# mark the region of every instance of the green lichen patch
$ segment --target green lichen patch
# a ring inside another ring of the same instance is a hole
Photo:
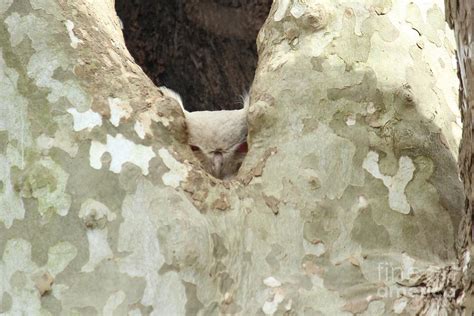
[[[68,213],[71,203],[71,196],[65,192],[68,176],[60,166],[50,159],[45,158],[27,166],[24,170],[15,169],[14,176],[14,185],[16,190],[20,193],[23,198],[32,198],[38,200],[38,211],[45,220],[55,214],[64,216]]]

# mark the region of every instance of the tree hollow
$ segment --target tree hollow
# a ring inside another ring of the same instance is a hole
[[[268,14],[272,0],[180,0],[175,1],[161,0],[116,0],[116,10],[123,23],[123,32],[128,49],[137,62],[156,85],[165,85],[181,94],[186,109],[190,111],[205,110],[237,109],[241,107],[240,95],[250,87],[257,63],[257,56],[255,40],[258,32]]]

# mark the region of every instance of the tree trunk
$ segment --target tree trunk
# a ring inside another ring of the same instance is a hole
[[[463,125],[462,141],[460,146],[459,165],[466,198],[465,203],[465,215],[462,222],[460,236],[466,237],[460,240],[463,251],[460,256],[461,264],[467,267],[463,280],[463,286],[466,290],[465,297],[466,315],[470,315],[474,314],[474,289],[472,285],[472,281],[474,272],[470,263],[472,255],[472,223],[474,196],[473,187],[474,171],[472,158],[474,153],[473,142],[473,117],[472,112],[474,108],[474,71],[473,66],[474,38],[474,4],[469,0],[454,1],[446,0],[446,19],[451,27],[454,29],[457,42],[457,53],[459,69],[459,75],[461,80],[460,97],[460,107]]]
[[[249,110],[249,152],[236,180],[221,182],[202,172],[187,145],[184,117],[175,101],[165,98],[134,62],[125,46],[112,0],[97,1],[83,0],[3,0],[0,4],[0,290],[0,313],[35,315],[210,315],[223,314],[256,315],[445,314],[460,313],[466,283],[466,225],[470,220],[463,211],[464,194],[457,170],[457,153],[461,131],[457,105],[458,95],[453,36],[444,22],[442,0],[429,5],[386,0],[334,1],[275,1],[257,40],[259,59]]]

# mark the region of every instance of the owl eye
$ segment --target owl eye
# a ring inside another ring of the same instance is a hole
[[[190,145],[191,150],[194,151],[200,151],[200,148],[199,147],[194,145]]]
[[[242,153],[247,153],[248,151],[248,146],[247,142],[245,142],[241,144],[237,147],[237,152]]]

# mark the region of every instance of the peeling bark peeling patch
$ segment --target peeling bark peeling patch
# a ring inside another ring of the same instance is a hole
[[[292,303],[293,303],[292,299],[289,299],[286,305],[285,304],[285,309],[286,311],[290,311],[292,308]]]
[[[354,114],[349,115],[346,119],[346,125],[350,126],[354,126],[356,123],[356,115]]]
[[[357,210],[366,209],[369,204],[368,200],[363,196],[359,196],[358,201]]]
[[[72,21],[68,20],[66,20],[65,25],[67,29],[71,42],[71,47],[73,47],[75,49],[79,46],[77,45],[83,43],[83,41],[77,37],[74,33],[73,28],[74,30],[74,24]]]
[[[51,293],[56,299],[61,300],[63,299],[64,292],[66,292],[69,288],[67,285],[63,284],[58,284],[54,283],[52,286],[52,290]]]
[[[427,38],[431,42],[439,47],[443,46],[443,33],[445,26],[444,15],[437,5],[431,1],[426,0],[422,0],[416,3],[412,3],[408,4],[407,9],[406,21],[411,24],[413,28],[421,35]]]
[[[155,309],[157,312],[151,314],[155,316],[164,315],[185,315],[185,303],[187,299],[184,285],[182,284],[182,280],[178,273],[172,271],[165,274],[161,279],[160,286],[163,286],[164,292],[162,289],[160,295],[156,303]]]
[[[28,241],[21,239],[12,239],[7,241],[3,254],[0,260],[0,299],[4,296],[4,292],[10,295],[12,301],[10,309],[6,311],[6,315],[43,315],[40,298],[40,292],[43,290],[48,290],[48,279],[55,279],[57,275],[63,271],[75,257],[77,253],[77,249],[69,243],[63,242],[49,248],[48,253],[48,259],[46,265],[42,267],[38,267],[31,259],[31,245]],[[48,277],[42,282],[41,280],[43,276]],[[22,282],[21,287],[14,283]]]
[[[38,29],[46,30],[47,26],[47,22],[36,17],[32,15],[22,17],[16,12],[9,16],[5,19],[5,23],[7,24],[10,35],[10,41],[13,47],[17,46],[24,39],[27,32],[29,28],[33,28],[34,26]]]
[[[89,245],[89,261],[81,268],[81,272],[93,272],[97,265],[105,259],[109,259],[113,258],[113,253],[108,243],[108,231],[105,227],[104,229],[97,229],[87,230],[87,237]]]
[[[414,268],[415,260],[405,253],[403,253],[402,258],[403,276],[407,278],[411,276],[415,271],[415,266]]]
[[[110,121],[114,126],[118,127],[121,119],[130,117],[130,113],[132,112],[132,109],[128,104],[124,103],[121,99],[117,98],[108,98],[108,101],[111,113]]]
[[[415,167],[411,159],[406,156],[402,156],[399,161],[399,170],[395,176],[387,176],[380,173],[379,166],[379,156],[377,152],[370,151],[365,159],[363,163],[363,168],[376,178],[382,180],[384,184],[389,190],[389,204],[391,209],[404,214],[410,214],[410,205],[404,192],[407,185],[413,177]]]
[[[141,168],[143,175],[148,175],[149,171],[148,169],[150,160],[156,156],[151,147],[133,143],[133,142],[127,139],[121,134],[117,134],[116,138],[107,134],[107,143],[103,144],[93,140],[90,149],[90,164],[93,169],[101,169],[102,167],[101,157],[106,152],[110,153],[111,157],[110,170],[115,173],[120,173],[124,163],[129,162],[136,165]]]
[[[102,126],[102,118],[100,114],[89,109],[88,111],[82,113],[78,112],[75,108],[71,108],[66,111],[69,113],[73,116],[74,124],[74,131],[80,131],[86,129],[91,130],[95,127],[98,126]]]
[[[305,170],[304,173],[300,173],[297,177],[301,178],[301,176],[305,177],[310,184],[316,177],[322,185],[318,190],[319,194],[323,195],[331,199],[340,198],[350,183],[354,173],[353,160],[356,150],[354,143],[337,135],[327,126],[321,124],[314,134],[303,136],[299,146],[293,149],[294,153],[303,157],[302,161],[298,168]],[[317,145],[314,143],[314,139],[318,139]]]
[[[305,12],[306,10],[306,6],[305,4],[300,2],[301,1],[294,1],[294,2],[290,10],[290,13],[297,19],[301,17]]]
[[[303,134],[304,126],[303,120],[295,113],[291,113],[289,117],[290,128],[294,131],[295,135],[301,136]]]
[[[123,203],[123,210],[122,214],[124,221],[120,227],[118,247],[119,251],[131,251],[132,253],[121,261],[121,271],[127,273],[132,276],[140,276],[145,277],[147,281],[147,286],[142,301],[147,305],[151,305],[156,291],[158,288],[158,269],[164,262],[164,258],[160,251],[160,246],[157,237],[157,228],[149,218],[148,208],[151,202],[149,197],[144,196],[146,189],[143,189],[143,184],[140,183],[134,196],[130,196],[126,197]]]
[[[227,292],[224,294],[224,298],[223,302],[226,304],[231,304],[233,301],[233,297],[231,293]]]
[[[144,139],[146,134],[145,129],[142,123],[138,121],[137,120],[134,126],[134,129],[137,134],[138,135],[140,139]]]
[[[10,140],[17,140],[21,147],[23,148],[31,143],[31,138],[28,132],[29,126],[27,115],[27,109],[28,103],[26,99],[18,93],[18,84],[19,75],[13,68],[8,68],[3,58],[3,52],[0,47],[0,95],[2,96],[0,99],[0,131],[7,131]]]
[[[158,226],[154,224],[150,207],[155,192],[148,183],[139,182],[135,195],[125,197],[122,209],[122,216],[124,220],[120,227],[119,231],[118,250],[121,252],[129,252],[131,253],[120,261],[120,268],[121,272],[127,273],[131,276],[145,277],[147,284],[142,300],[143,305],[152,305],[160,288],[163,289],[163,284],[159,284],[158,268],[162,266],[165,261],[160,249],[160,244],[157,237],[158,233]]]
[[[317,256],[315,257],[319,257],[322,255],[326,252],[326,248],[323,242],[308,242],[307,240],[303,240],[303,244],[305,251],[306,254],[311,254]]]
[[[394,313],[399,314],[403,313],[404,310],[408,303],[408,299],[406,298],[402,298],[395,300],[395,302],[393,304],[393,309]]]
[[[50,137],[42,133],[36,140],[36,145],[43,153],[48,151],[52,148],[55,147],[59,148],[69,154],[70,157],[75,157],[78,151],[79,147],[74,137],[74,133],[71,129],[72,121],[71,116],[67,114],[65,115],[57,116],[52,119],[57,123],[58,127],[53,137]]]
[[[427,16],[429,11],[435,7],[435,8],[440,10],[440,12],[444,12],[444,2],[435,2],[432,0],[417,0],[416,3],[419,7],[421,12],[425,15],[425,20],[427,20]]]
[[[89,246],[89,260],[81,269],[82,272],[92,272],[101,261],[105,259],[109,259],[113,257],[113,253],[108,243],[108,230],[106,226],[108,221],[113,221],[117,216],[112,212],[103,204],[97,201],[88,198],[81,206],[79,217],[83,219],[88,230],[87,231],[87,235]]]
[[[47,271],[40,276],[35,279],[35,285],[38,290],[40,294],[40,296],[42,296],[52,291],[52,285],[54,281],[54,279]]]
[[[364,6],[360,5],[354,4],[352,8],[354,12],[353,13],[355,17],[356,21],[354,29],[354,33],[358,36],[363,36],[362,30],[362,26],[365,21],[370,17],[370,13]]]
[[[107,316],[113,316],[115,311],[120,304],[122,304],[126,297],[126,294],[122,291],[118,291],[110,296],[105,305],[103,309],[102,315]]]
[[[453,122],[451,124],[451,131],[453,135],[453,136],[456,140],[457,144],[459,144],[459,143],[462,138],[462,129],[457,123]]]
[[[97,201],[92,199],[87,199],[81,206],[79,213],[79,217],[88,223],[92,223],[86,226],[90,228],[95,228],[99,227],[101,228],[106,224],[102,225],[98,223],[101,221],[112,221],[116,219],[116,214],[110,211],[108,207],[101,203]]]
[[[142,314],[140,310],[140,309],[137,308],[137,309],[130,310],[128,313],[128,316],[142,316]]]
[[[271,61],[269,62],[270,68],[272,71],[277,69],[283,65],[287,63],[290,63],[295,61],[295,57],[293,54],[289,54],[289,53],[291,49],[290,45],[286,42],[282,42],[279,49],[275,53],[271,55]],[[253,106],[256,106],[254,105],[249,109],[251,110]]]
[[[162,205],[156,206],[156,196],[164,193],[154,187],[151,183],[143,180],[139,182],[135,194],[125,197],[122,208],[122,216],[124,220],[119,229],[118,250],[129,254],[120,260],[120,271],[134,277],[141,277],[145,279],[146,285],[141,302],[144,306],[153,306],[154,312],[150,315],[185,315],[186,292],[181,279],[177,273],[173,271],[168,272],[163,275],[159,274],[159,269],[165,262],[158,238],[158,214],[157,207],[167,207]]]
[[[0,3],[0,14],[2,14],[7,11],[13,2],[13,0],[2,0]]]
[[[279,212],[279,208],[280,200],[273,196],[268,196],[264,194],[262,194],[264,200],[266,205],[271,209],[274,214],[278,214]]]
[[[276,291],[276,292],[271,300],[265,302],[262,308],[262,311],[267,315],[272,315],[277,311],[279,304],[283,302],[285,298],[282,292],[283,291]]]
[[[369,104],[367,106],[366,110],[368,114],[374,114],[377,110],[377,109],[374,104],[373,102],[369,102]]]
[[[274,15],[274,21],[281,21],[284,17],[289,6],[290,2],[290,0],[278,0],[278,7]]]
[[[20,220],[24,218],[25,212],[23,201],[17,192],[15,191],[11,181],[11,175],[10,171],[13,164],[9,160],[6,156],[0,155],[0,182],[3,183],[2,193],[0,195],[0,222],[4,222],[3,223],[7,229],[11,227],[15,218]]]
[[[271,276],[263,280],[263,282],[267,287],[276,288],[274,287],[279,287],[283,284],[280,281]]]
[[[230,205],[228,196],[222,192],[219,196],[219,198],[215,200],[212,204],[212,208],[215,209],[217,209],[221,211],[224,211],[230,208],[231,205]]]
[[[170,170],[169,172],[165,173],[162,177],[163,183],[174,188],[178,187],[181,181],[183,181],[187,178],[190,167],[183,164],[178,161],[171,155],[167,149],[163,148],[158,152],[164,163]]]
[[[65,56],[52,50],[45,49],[44,51],[40,51],[32,56],[28,65],[28,76],[34,79],[37,86],[47,88],[51,90],[47,98],[49,102],[54,103],[59,101],[63,96],[78,109],[84,111],[90,108],[90,103],[87,96],[83,92],[78,83],[72,80],[68,80],[60,81],[53,78],[55,70],[61,67],[61,68],[66,69],[69,64],[67,61]],[[44,65],[48,65],[48,67],[44,67]]]
[[[382,315],[387,314],[385,311],[385,304],[382,300],[381,302],[379,297],[370,296],[366,299],[370,302],[367,309],[363,315]]]
[[[382,313],[373,312],[371,306],[375,303],[374,301],[379,299],[381,299],[376,296],[371,295],[367,296],[359,296],[349,300],[343,307],[343,310],[346,311],[351,312],[352,315],[383,315],[383,311]]]
[[[42,10],[48,13],[49,14],[53,15],[60,20],[64,20],[64,18],[61,13],[61,8],[57,2],[49,0],[29,0],[30,3],[33,9],[38,10]]]
[[[31,261],[31,244],[23,239],[12,239],[7,241],[3,255],[0,261],[0,286],[0,298],[3,297],[4,293],[8,293],[11,297],[12,301],[11,307],[7,314],[13,315],[17,314],[22,315],[33,315],[38,314],[41,307],[40,297],[37,293],[34,281],[24,276],[31,275],[39,269],[35,263]],[[12,276],[16,274],[23,276],[26,284],[21,287],[15,287],[12,283]],[[23,304],[26,300],[29,304]]]
[[[27,66],[27,73],[30,78],[34,79],[37,86],[50,89],[51,91],[47,97],[49,102],[54,103],[58,101],[63,96],[78,109],[85,111],[90,108],[90,101],[87,95],[83,92],[78,83],[73,80],[57,80],[53,78],[57,69],[60,68],[64,70],[69,69],[71,65],[71,59],[63,52],[51,46],[57,44],[59,32],[52,31],[48,21],[33,15],[20,16],[18,13],[13,13],[5,19],[10,37],[11,46],[15,47],[21,43],[26,37],[31,41],[31,45],[35,52],[31,57]]]
[[[77,249],[71,243],[67,242],[60,242],[54,246],[49,248],[48,253],[48,260],[45,268],[54,278],[59,274],[64,271],[71,261],[76,257],[77,253]]]
[[[153,135],[152,125],[153,125],[157,122],[158,122],[162,123],[165,127],[169,126],[171,120],[165,116],[161,116],[157,113],[153,113],[149,116],[147,112],[144,116],[139,114],[136,119],[136,122],[134,128],[135,132],[137,133],[140,138],[144,139],[146,135]]]

